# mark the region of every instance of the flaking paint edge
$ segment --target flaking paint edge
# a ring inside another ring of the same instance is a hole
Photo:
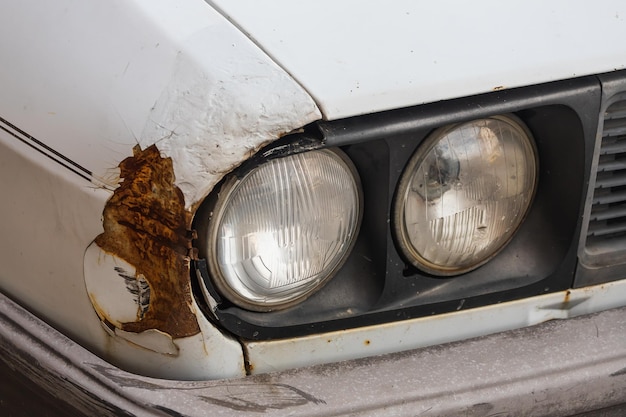
[[[183,48],[178,52],[173,74],[169,83],[155,103],[132,156],[120,163],[122,185],[129,174],[128,167],[147,153],[171,166],[171,172],[158,174],[171,175],[173,196],[181,192],[185,225],[176,235],[183,238],[181,247],[191,249],[186,240],[192,232],[190,226],[195,210],[203,199],[224,176],[263,146],[291,131],[321,118],[321,113],[312,99],[298,84],[238,32],[226,31],[218,25],[213,25],[187,39]],[[141,305],[140,297],[131,298],[135,305],[125,307],[137,310],[137,321],[108,320],[99,304],[99,291],[88,291],[94,307],[111,334],[158,353],[175,356],[180,355],[179,346],[193,344],[192,339],[199,339],[205,353],[210,354],[208,346],[216,347],[215,336],[225,337],[212,327],[197,307],[189,291],[190,282],[189,261],[193,256],[192,252],[176,254],[184,267],[177,272],[183,296],[171,305],[172,311],[191,311],[193,318],[187,314],[182,328],[162,326],[163,322],[145,320],[154,313],[152,296],[147,307]],[[89,290],[90,283],[89,270],[99,263],[98,258],[109,257],[116,263],[123,261],[131,266],[132,273],[108,267],[104,274],[110,282],[117,280],[118,290],[120,276],[145,280],[149,285],[149,294],[159,293],[159,281],[137,268],[141,262],[121,252],[115,244],[109,246],[101,235],[87,252],[85,259],[86,282]],[[124,337],[133,332],[139,337]],[[117,189],[109,201],[115,200]],[[168,340],[164,341],[154,335],[160,335]],[[103,279],[103,274],[97,274],[98,279]]]
[[[190,53],[179,53],[171,82],[156,102],[139,141],[143,148],[154,145],[166,156],[172,158],[177,185],[183,192],[186,209],[192,211],[225,175],[255,153],[262,147],[288,133],[322,117],[315,103],[301,87],[274,63],[270,61],[246,39],[234,39],[230,42],[217,42],[218,35],[212,27],[193,36],[190,42],[194,45],[214,44],[207,48],[212,54]],[[212,67],[212,72],[205,71],[206,67]]]

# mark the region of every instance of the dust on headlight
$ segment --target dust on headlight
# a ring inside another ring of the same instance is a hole
[[[416,267],[431,274],[445,276],[460,274],[475,269],[493,257],[508,243],[525,217],[534,196],[538,174],[538,162],[534,142],[528,129],[515,116],[495,116],[435,130],[417,150],[410,160],[400,181],[395,201],[394,224],[397,241],[406,258]]]

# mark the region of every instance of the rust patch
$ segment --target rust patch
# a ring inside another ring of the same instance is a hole
[[[151,329],[156,329],[168,334],[173,338],[188,337],[201,332],[191,306],[190,269],[191,239],[194,235],[189,229],[191,214],[185,210],[183,193],[174,183],[174,172],[171,158],[162,158],[156,146],[152,145],[144,150],[137,146],[133,149],[134,155],[122,161],[119,166],[122,182],[107,203],[103,213],[104,232],[96,238],[97,245],[105,251],[124,260],[136,268],[135,279],[140,277],[148,283],[150,297],[148,306],[136,322],[122,323],[121,330],[137,333]]]
[[[571,291],[569,290],[568,289],[565,293],[565,295],[561,306],[561,310],[568,310],[573,307],[576,303],[573,305],[571,305]]]
[[[570,290],[567,290],[565,294],[564,300],[564,304],[566,304],[570,302],[571,292]]]

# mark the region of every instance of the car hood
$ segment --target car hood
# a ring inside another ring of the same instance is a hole
[[[598,7],[590,2],[556,2],[526,1],[507,2],[506,7],[496,1],[464,2],[422,2],[412,1],[378,2],[361,0],[301,2],[277,0],[271,2],[214,0],[211,4],[233,22],[303,86],[316,101],[326,119],[334,119],[509,88],[625,68],[626,62],[625,48],[621,42],[610,41],[626,38],[626,3],[617,1]],[[602,30],[585,31],[586,26]]]

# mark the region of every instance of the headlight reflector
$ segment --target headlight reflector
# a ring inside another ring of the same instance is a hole
[[[420,146],[410,160],[400,181],[395,202],[394,222],[396,235],[400,248],[413,265],[431,274],[445,276],[460,274],[474,269],[488,261],[508,243],[525,217],[533,198],[537,182],[538,163],[535,146],[529,130],[514,116],[494,116],[489,118],[443,128],[436,131]]]
[[[359,180],[351,161],[339,151],[324,149],[272,160],[256,168],[239,179],[234,177],[225,183],[220,192],[209,227],[209,265],[216,287],[233,303],[250,310],[267,311],[287,307],[306,298],[325,283],[341,265],[349,253],[357,234],[361,216],[361,197]]]

